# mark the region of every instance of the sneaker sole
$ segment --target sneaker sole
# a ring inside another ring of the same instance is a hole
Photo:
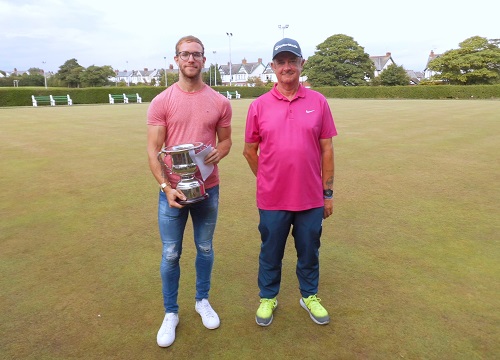
[[[310,310],[306,305],[302,299],[301,297],[300,302],[300,304],[302,308],[303,308],[308,312],[310,317],[313,321],[314,322],[319,325],[325,325],[329,323],[329,319],[322,322],[323,321],[320,321],[314,317]]]
[[[259,322],[259,320],[256,316],[256,323],[260,326],[265,327],[269,326],[272,322],[273,321],[273,317],[272,315],[269,321],[270,322],[264,323],[266,322]]]

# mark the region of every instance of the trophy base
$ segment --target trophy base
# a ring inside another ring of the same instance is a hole
[[[182,205],[187,205],[199,202],[203,200],[204,200],[210,196],[208,195],[210,194],[206,193],[205,194],[199,197],[191,199],[182,200],[178,199],[177,202]]]

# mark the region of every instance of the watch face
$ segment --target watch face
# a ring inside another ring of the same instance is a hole
[[[324,190],[323,193],[324,196],[328,197],[332,197],[333,195],[333,190],[329,189],[328,190]]]

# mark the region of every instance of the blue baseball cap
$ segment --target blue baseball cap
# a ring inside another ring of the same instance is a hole
[[[273,54],[272,59],[274,59],[279,53],[284,52],[290,52],[299,57],[302,57],[302,54],[300,46],[297,41],[294,40],[289,38],[283,38],[274,45],[273,50]]]

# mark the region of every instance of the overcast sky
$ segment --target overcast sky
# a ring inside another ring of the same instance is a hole
[[[204,42],[207,63],[228,63],[230,55],[232,63],[240,63],[244,58],[249,62],[256,62],[260,57],[265,64],[271,60],[272,46],[284,35],[278,25],[289,25],[284,31],[285,36],[296,39],[300,43],[305,58],[314,54],[316,47],[330,36],[341,33],[350,36],[371,56],[382,55],[389,51],[397,65],[403,65],[407,70],[424,71],[430,50],[439,53],[458,48],[461,41],[473,36],[500,38],[500,0],[476,0],[471,2],[460,0],[422,0],[409,2],[398,0],[348,0],[341,2],[328,0],[248,1],[203,1],[199,0],[181,1],[157,0],[0,0],[0,70],[11,71],[15,68],[25,70],[35,67],[56,72],[65,61],[74,58],[84,67],[110,65],[115,69],[128,70],[164,68],[166,64],[173,64],[174,48],[178,39],[185,35],[195,35]],[[231,31],[232,37],[226,36]]]

